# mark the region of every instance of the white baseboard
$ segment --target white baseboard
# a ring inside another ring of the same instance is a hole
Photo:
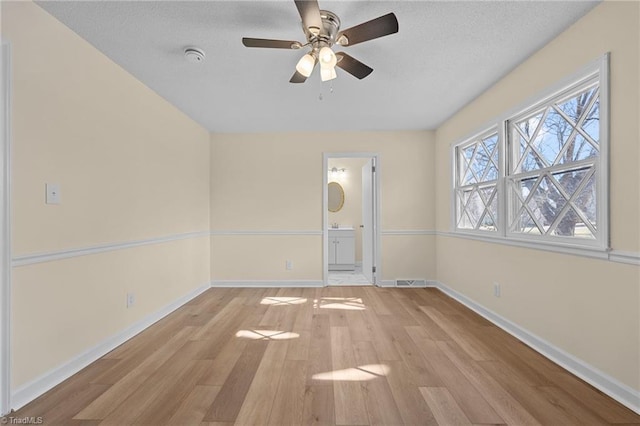
[[[634,389],[561,349],[514,323],[479,304],[462,294],[438,281],[431,281],[432,285],[477,313],[552,361],[637,413],[640,414],[640,391]]]
[[[218,288],[268,288],[287,287],[291,288],[310,287],[323,287],[324,285],[323,280],[213,280],[211,283],[211,287]]]
[[[13,391],[11,397],[11,408],[16,410],[25,405],[95,361],[166,316],[210,288],[208,284],[192,291],[159,310],[151,314],[117,334],[109,338],[41,376]]]

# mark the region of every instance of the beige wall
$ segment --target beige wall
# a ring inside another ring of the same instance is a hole
[[[435,222],[432,200],[434,196],[434,172],[433,168],[434,132],[408,132],[335,133],[227,134],[213,134],[211,154],[211,223],[214,231],[310,231],[312,235],[236,235],[212,236],[212,280],[322,280],[322,236],[316,234],[322,231],[323,153],[356,152],[380,154],[381,200],[381,230],[418,230],[433,229]],[[382,280],[411,277],[431,279],[435,273],[434,258],[429,257],[435,240],[433,236],[416,235],[402,236],[389,235],[382,238]],[[284,264],[287,259],[293,260],[294,270],[287,271]],[[255,265],[260,265],[260,271],[253,270]],[[406,262],[418,258],[418,262]]]
[[[209,134],[58,21],[31,2],[2,2],[2,39],[11,42],[13,79],[12,132],[13,166],[12,175],[13,257],[209,230]],[[13,268],[12,313],[12,386],[14,390],[61,365],[148,315],[209,282],[209,237],[205,236]],[[45,182],[60,184],[62,204],[44,205]],[[134,308],[126,309],[126,292],[134,292],[137,300]]]
[[[344,205],[339,212],[328,212],[328,220],[329,226],[333,223],[337,223],[341,226],[353,226],[355,233],[356,251],[355,249],[356,262],[362,262],[362,230],[359,225],[362,224],[362,168],[368,161],[368,159],[356,158],[330,158],[328,162],[328,169],[335,167],[339,169],[345,168],[344,174],[340,174],[335,178],[329,177],[329,181],[334,181],[339,183],[343,188],[345,195]]]
[[[640,267],[536,250],[516,248],[440,235],[437,239],[437,273],[440,281],[629,386],[640,390]],[[610,161],[611,245],[614,250],[640,252],[640,225],[639,124],[639,2],[604,2],[445,123],[437,131],[436,163],[438,177],[436,202],[438,230],[446,232],[450,226],[450,144],[477,130],[493,119],[610,51],[611,55]],[[493,281],[502,284],[502,298],[495,298],[492,294]]]

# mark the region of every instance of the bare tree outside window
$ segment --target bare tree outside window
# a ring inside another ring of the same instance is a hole
[[[510,189],[513,202],[510,231],[531,234],[595,238],[597,233],[596,200],[596,183],[595,174],[599,151],[599,87],[595,84],[556,102],[552,103],[522,119],[508,122],[512,163],[510,181]]]
[[[491,231],[497,231],[498,204],[497,183],[499,176],[498,160],[499,156],[498,136],[495,130],[457,148],[456,153],[458,163],[456,180],[457,206],[458,217],[456,225],[458,229],[465,229]]]

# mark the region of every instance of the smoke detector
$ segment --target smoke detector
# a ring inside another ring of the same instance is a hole
[[[192,47],[190,47],[185,49],[184,54],[184,55],[187,60],[188,61],[192,63],[199,63],[203,62],[205,58],[205,54],[201,49]]]

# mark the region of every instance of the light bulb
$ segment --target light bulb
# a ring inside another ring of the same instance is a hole
[[[336,65],[337,61],[336,57],[333,51],[328,47],[326,46],[319,50],[319,56],[320,62],[322,67],[328,67],[332,68]]]
[[[305,77],[309,77],[311,74],[315,65],[315,58],[310,54],[305,54],[299,61],[296,66],[296,70]]]
[[[331,80],[336,78],[337,76],[336,72],[334,67],[321,67],[321,79],[323,82]]]

